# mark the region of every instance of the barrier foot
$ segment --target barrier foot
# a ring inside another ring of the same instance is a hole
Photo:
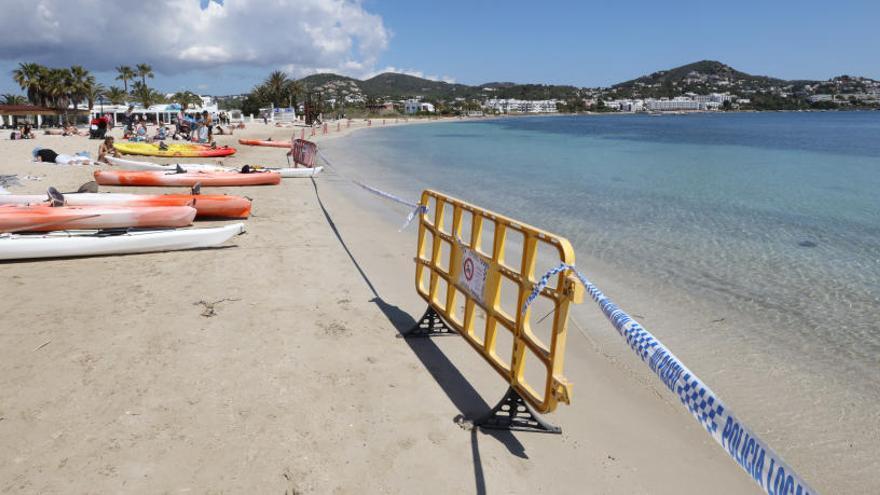
[[[473,426],[485,429],[494,429],[557,434],[563,433],[561,427],[550,424],[527,403],[515,389],[511,387],[495,407],[486,415],[474,421]]]
[[[445,323],[432,306],[429,305],[425,313],[411,329],[399,336],[403,338],[416,338],[440,336],[450,335],[454,335],[455,331],[449,327]]]

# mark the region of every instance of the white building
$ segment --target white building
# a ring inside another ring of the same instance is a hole
[[[124,117],[130,105],[134,107],[133,114],[154,123],[159,122],[170,124],[182,107],[178,103],[158,104],[145,108],[137,102],[119,105],[105,104],[99,100],[89,114],[91,119],[101,115],[112,115],[114,122],[120,123],[124,121]],[[219,110],[217,103],[210,96],[200,96],[201,105],[189,106],[184,113],[189,116],[201,115],[204,111],[208,111],[213,117],[217,117]]]
[[[406,114],[413,114],[421,112],[435,113],[435,108],[433,104],[425,102],[422,102],[416,99],[409,99],[404,102],[404,109]]]
[[[483,103],[484,108],[500,113],[557,113],[557,100],[553,99],[549,100],[529,100],[507,99],[489,99]]]
[[[682,97],[677,97],[670,100],[666,99],[657,100],[655,99],[649,99],[644,102],[648,111],[697,111],[706,109],[706,104],[698,101]]]

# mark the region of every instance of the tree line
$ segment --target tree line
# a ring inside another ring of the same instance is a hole
[[[103,100],[115,105],[138,102],[145,108],[156,104],[174,102],[185,108],[191,105],[201,105],[201,99],[192,91],[181,91],[166,99],[165,95],[147,85],[147,79],[156,76],[150,64],[138,64],[133,67],[123,65],[115,68],[117,75],[115,79],[123,84],[121,88],[113,85],[106,87],[97,81],[90,71],[79,65],[74,65],[68,68],[49,67],[29,62],[21,64],[11,72],[13,79],[25,95],[4,94],[0,100],[4,104],[30,104],[54,109],[61,113],[66,114],[71,105],[75,113],[83,102],[89,110],[93,109],[96,102]]]

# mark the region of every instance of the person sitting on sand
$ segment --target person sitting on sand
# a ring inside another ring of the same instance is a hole
[[[54,163],[64,165],[89,165],[91,162],[87,156],[59,154],[50,149],[38,147],[31,151],[35,161],[39,162]]]
[[[156,140],[163,141],[167,139],[168,129],[167,127],[163,126],[160,125],[157,130],[156,134],[153,138],[153,140]]]
[[[35,135],[32,130],[30,124],[25,124],[22,129],[20,139],[34,139]]]
[[[135,128],[135,135],[131,139],[137,142],[149,142],[149,138],[148,138],[146,126],[143,122],[138,122]]]
[[[107,163],[106,156],[112,156],[116,157],[119,156],[119,152],[115,149],[114,144],[114,138],[111,136],[107,136],[99,147],[98,152],[98,156],[97,161],[100,162]]]

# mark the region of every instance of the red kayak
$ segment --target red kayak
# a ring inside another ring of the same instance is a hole
[[[235,172],[219,172],[193,171],[182,173],[154,171],[99,170],[94,172],[95,181],[101,185],[136,186],[153,186],[192,187],[198,184],[205,187],[276,185],[281,182],[281,173],[267,171]]]
[[[116,206],[27,206],[9,205],[0,207],[0,232],[36,231],[40,232],[60,230],[102,229],[125,228],[171,228],[190,226],[197,212],[190,206],[140,206],[136,207]]]
[[[274,147],[281,148],[291,148],[291,143],[282,141],[263,140],[249,139],[239,139],[238,142],[243,145],[254,146]]]

